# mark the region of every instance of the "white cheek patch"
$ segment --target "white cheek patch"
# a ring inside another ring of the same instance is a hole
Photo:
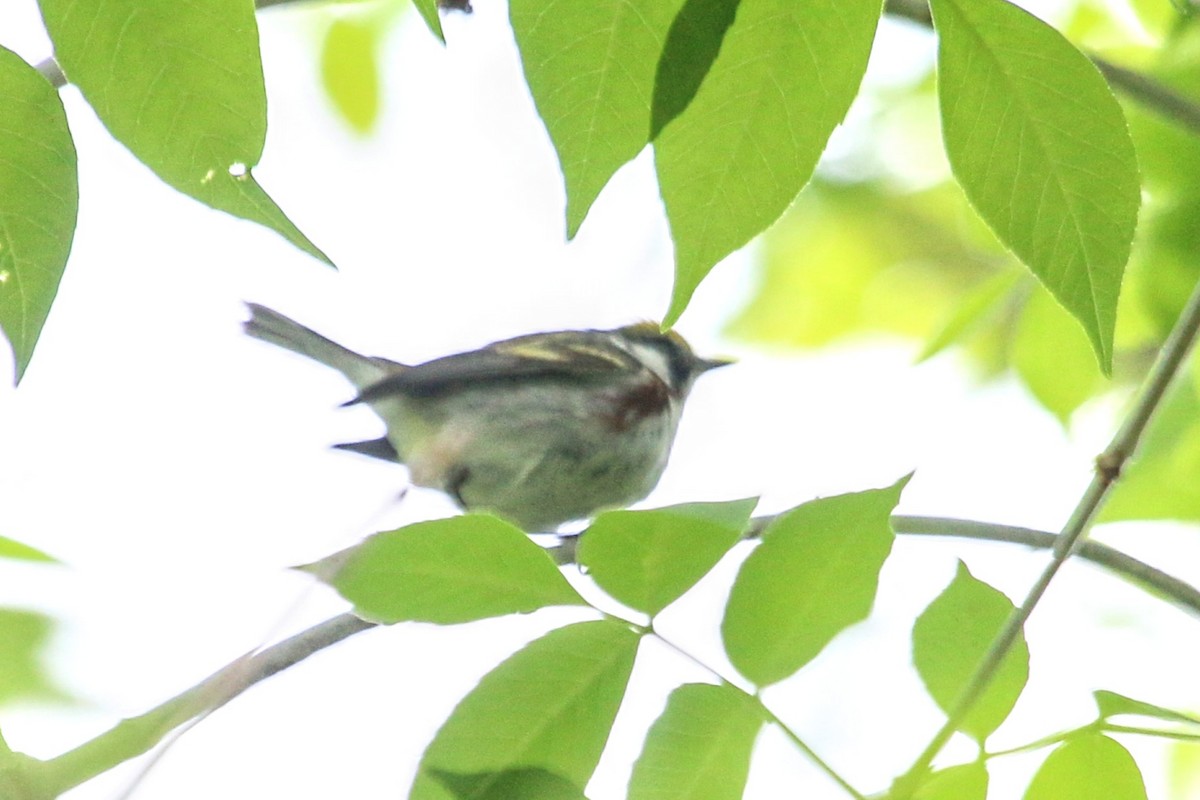
[[[668,386],[672,386],[670,363],[668,355],[659,347],[638,342],[630,344],[630,349],[635,357],[642,362],[650,369]]]

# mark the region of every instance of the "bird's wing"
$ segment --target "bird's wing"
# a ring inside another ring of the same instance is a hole
[[[412,397],[433,397],[466,385],[498,384],[542,378],[568,378],[585,382],[599,380],[616,372],[627,371],[639,366],[632,355],[608,346],[595,333],[570,331],[521,337],[496,343],[475,351],[445,357],[414,366],[366,387],[353,402],[369,402],[393,395]]]

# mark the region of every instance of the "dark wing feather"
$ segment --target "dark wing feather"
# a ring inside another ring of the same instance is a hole
[[[413,366],[368,387],[352,402],[368,402],[396,394],[408,397],[434,397],[467,385],[496,384],[545,378],[569,378],[580,381],[594,380],[639,366],[632,356],[609,345],[604,332],[572,331],[520,337],[496,343],[475,351],[449,356]]]

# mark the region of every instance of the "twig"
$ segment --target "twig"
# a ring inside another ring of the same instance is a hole
[[[1110,546],[1091,540],[1083,540],[1077,547],[1076,556],[1104,567],[1156,595],[1170,600],[1182,609],[1200,617],[1200,590],[1188,583]],[[1035,548],[1053,550],[1059,540],[1058,534],[1040,530],[960,519],[896,515],[890,520],[897,533],[913,535],[965,538],[1027,545]]]
[[[171,730],[214,711],[249,687],[350,636],[375,626],[350,614],[342,614],[262,650],[234,661],[201,683],[140,716],[124,720],[105,733],[64,754],[44,762],[30,761],[23,772],[48,796],[53,797],[157,746]],[[913,535],[950,536],[1020,544],[1051,550],[1060,539],[1056,534],[1036,530],[964,520],[896,515],[891,522],[898,533]],[[1082,542],[1079,551],[1080,556],[1154,590],[1191,612],[1200,614],[1200,592],[1189,585],[1119,551],[1095,542]],[[575,543],[572,538],[550,548],[550,553],[562,563],[574,562]],[[774,517],[762,517],[754,519],[751,529],[753,535],[759,534]]]
[[[295,664],[320,650],[375,625],[350,614],[343,614],[321,623],[267,648],[236,660],[200,683],[142,715],[123,720],[107,732],[66,753],[30,767],[35,782],[49,797],[54,797],[124,762],[147,752],[159,743],[167,733],[182,724],[217,709],[249,687]]]
[[[934,736],[902,780],[915,784],[928,770],[933,760],[959,726],[988,685],[1024,627],[1025,623],[1061,567],[1077,548],[1083,536],[1090,527],[1128,459],[1133,455],[1143,434],[1200,330],[1200,284],[1196,285],[1183,312],[1168,338],[1131,412],[1097,461],[1094,476],[1055,543],[1052,559],[1032,587],[1021,605],[1014,610],[982,659],[953,706],[945,723]]]
[[[68,82],[66,77],[60,66],[54,57],[49,57],[44,59],[34,67],[55,89],[60,89],[66,86]]]
[[[1059,542],[1059,535],[1048,531],[970,520],[923,516],[894,515],[890,520],[897,534],[962,538],[1009,543],[1050,550]],[[1181,608],[1200,617],[1200,590],[1182,580],[1109,546],[1093,541],[1085,541],[1080,544],[1077,554],[1083,559],[1103,567],[1171,602]],[[565,537],[548,548],[549,555],[560,565],[575,564],[578,536]],[[773,514],[753,518],[745,538],[756,538],[776,518]]]

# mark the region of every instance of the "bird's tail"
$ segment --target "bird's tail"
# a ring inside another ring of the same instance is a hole
[[[340,372],[360,390],[403,368],[400,364],[382,359],[365,356],[344,347],[284,315],[267,307],[254,303],[247,303],[251,317],[243,323],[245,333],[255,338],[271,343],[308,358]]]

